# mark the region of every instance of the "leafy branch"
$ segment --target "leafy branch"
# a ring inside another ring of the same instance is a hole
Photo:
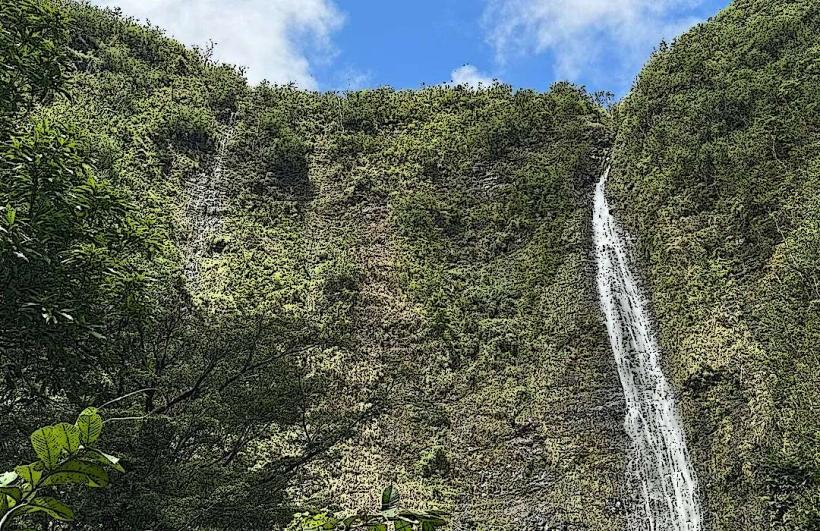
[[[12,471],[0,474],[0,530],[7,529],[7,525],[14,519],[28,514],[43,513],[57,521],[71,521],[74,517],[73,510],[66,504],[52,496],[43,495],[47,491],[66,485],[82,485],[92,488],[102,488],[109,484],[108,469],[125,472],[118,459],[93,446],[102,433],[103,421],[96,408],[85,408],[74,424],[62,423],[41,428],[32,433],[30,440],[38,460],[31,464],[18,466]]]

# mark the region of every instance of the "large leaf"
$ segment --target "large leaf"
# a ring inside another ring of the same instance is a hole
[[[83,445],[87,446],[94,443],[99,437],[101,433],[103,425],[103,421],[96,408],[90,407],[82,411],[77,420],[76,426],[79,430],[80,437],[80,441]]]
[[[75,425],[67,423],[60,423],[53,427],[60,433],[60,439],[64,444],[63,449],[70,454],[74,454],[79,450],[80,440],[80,431]]]
[[[31,442],[37,456],[43,463],[47,469],[51,469],[59,462],[62,450],[68,443],[65,432],[55,426],[46,426],[35,431],[31,436]]]
[[[9,471],[11,472],[6,472],[0,475],[0,486],[6,486],[10,484],[18,478],[18,474],[13,471]]]
[[[381,510],[383,511],[393,509],[397,507],[400,501],[400,495],[398,490],[395,485],[392,484],[383,490],[381,503],[382,502]]]
[[[95,449],[88,452],[82,457],[85,460],[96,462],[111,467],[119,472],[124,473],[125,469],[119,464],[120,459],[114,456]]]
[[[56,499],[49,497],[38,497],[31,501],[28,508],[25,511],[29,513],[44,512],[54,519],[61,521],[70,521],[74,519],[74,514],[71,508]]]
[[[104,468],[97,464],[74,459],[65,463],[58,468],[54,469],[50,475],[43,481],[43,485],[48,486],[71,484],[80,484],[95,488],[104,487],[108,485],[109,481],[108,475]]]
[[[395,531],[413,531],[413,524],[407,521],[399,520],[394,522]]]
[[[0,495],[4,495],[9,497],[15,500],[15,502],[19,502],[23,495],[21,489],[17,487],[0,487]]]
[[[16,467],[15,470],[16,474],[31,485],[36,486],[39,482],[42,476],[42,462],[38,462],[28,465],[21,465]]]

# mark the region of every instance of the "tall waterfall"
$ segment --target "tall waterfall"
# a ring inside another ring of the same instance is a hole
[[[646,303],[630,268],[626,243],[610,212],[604,189],[610,172],[607,167],[596,186],[593,223],[598,273],[597,278],[598,292],[626,401],[627,413],[625,427],[632,441],[630,480],[640,487],[642,504],[634,514],[630,523],[630,530],[673,531],[698,531],[702,529],[702,516],[699,504],[697,483],[689,458],[683,431],[675,406],[673,393],[661,370],[657,342],[652,330]]]
[[[195,292],[199,282],[201,262],[208,252],[209,240],[220,231],[226,201],[223,174],[228,147],[234,132],[235,113],[230,116],[227,128],[218,146],[211,173],[203,172],[197,174],[187,184],[186,217],[189,224],[190,234],[187,244],[187,251],[188,261],[185,267],[186,276],[192,288]]]

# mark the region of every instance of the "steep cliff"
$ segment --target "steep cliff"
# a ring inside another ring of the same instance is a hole
[[[616,211],[636,240],[637,251],[657,321],[666,370],[680,396],[680,402],[710,524],[715,529],[817,529],[820,485],[818,402],[820,383],[820,125],[820,5],[813,1],[773,2],[738,0],[714,19],[691,30],[670,47],[663,47],[653,56],[618,111],[619,123],[610,193]]]
[[[296,509],[372,507],[384,483],[395,481],[409,506],[449,510],[456,529],[624,529],[641,496],[629,478],[624,394],[597,295],[592,222],[595,183],[609,160],[608,205],[634,241],[636,282],[645,288],[668,386],[661,394],[679,410],[698,482],[705,529],[814,529],[820,494],[818,423],[820,316],[820,8],[816,1],[736,0],[729,9],[655,52],[627,98],[608,111],[581,88],[558,82],[545,94],[498,85],[480,90],[441,86],[412,91],[381,89],[332,94],[246,82],[240,69],[212,62],[208,50],[192,50],[119,14],[71,1],[24,1],[2,10],[1,48],[37,52],[0,81],[2,275],[0,441],[3,471],[30,458],[24,442],[34,428],[127,394],[108,408],[106,436],[129,470],[108,488],[74,500],[78,529],[269,529],[286,525]],[[38,96],[31,90],[51,74],[56,88]],[[51,164],[49,186],[40,187],[41,160]],[[36,32],[17,30],[40,19],[48,22]]]
[[[192,50],[116,14],[72,2],[59,4],[69,31],[61,46],[70,61],[67,94],[38,109],[32,119],[59,123],[70,129],[97,177],[127,197],[136,216],[152,230],[150,250],[130,281],[144,288],[130,312],[109,321],[101,317],[87,343],[28,344],[53,359],[53,369],[69,375],[82,352],[92,353],[82,379],[62,378],[36,408],[11,407],[4,439],[9,461],[26,459],[21,441],[33,427],[79,404],[98,403],[141,388],[147,391],[116,404],[115,415],[147,419],[113,424],[112,445],[127,459],[129,474],[78,510],[80,526],[103,522],[121,529],[179,529],[194,521],[206,528],[262,528],[285,523],[299,507],[370,507],[384,484],[396,480],[407,504],[453,510],[460,525],[499,528],[557,526],[621,529],[630,495],[621,484],[625,466],[622,395],[595,297],[590,242],[591,191],[611,138],[611,118],[582,89],[559,82],[546,95],[499,86],[480,91],[448,87],[399,92],[385,89],[337,94],[310,93],[288,87],[248,86],[235,69],[210,62],[207,50]]]

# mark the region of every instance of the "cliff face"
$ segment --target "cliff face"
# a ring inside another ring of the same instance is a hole
[[[269,529],[303,507],[357,508],[374,506],[382,485],[395,480],[408,506],[448,509],[462,528],[623,530],[636,495],[626,483],[627,451],[622,390],[596,296],[591,223],[593,189],[617,131],[609,193],[616,215],[636,239],[638,264],[657,322],[665,372],[677,394],[711,529],[807,529],[817,517],[818,282],[820,169],[818,6],[810,0],[791,2],[741,1],[653,56],[630,95],[609,114],[580,88],[559,82],[544,94],[498,86],[479,91],[448,87],[321,94],[265,85],[249,87],[238,71],[117,15],[73,2],[58,2],[69,23],[65,48],[73,66],[68,94],[35,111],[32,119],[61,123],[71,129],[96,176],[127,197],[151,242],[127,281],[143,287],[117,319],[95,323],[97,335],[55,346],[36,342],[1,353],[4,364],[34,350],[63,374],[55,400],[8,406],[0,441],[14,463],[25,459],[19,440],[67,410],[146,388],[145,396],[117,403],[111,415],[152,417],[149,422],[113,424],[108,436],[131,472],[78,508],[78,528],[179,529],[195,523],[205,529]],[[94,361],[78,378],[75,360],[91,353]]]
[[[123,404],[124,414],[155,413],[157,421],[138,427],[123,425],[112,433],[117,450],[130,457],[132,474],[121,481],[131,495],[125,504],[113,490],[97,496],[113,502],[82,511],[85,525],[104,520],[123,528],[176,528],[196,517],[206,527],[264,528],[302,506],[371,507],[385,482],[396,481],[407,505],[451,509],[462,524],[496,528],[556,526],[621,529],[629,495],[621,485],[625,464],[622,397],[594,292],[590,241],[591,193],[611,138],[611,118],[582,89],[559,83],[546,94],[495,87],[480,92],[442,86],[416,91],[371,90],[340,95],[308,93],[285,87],[248,87],[234,69],[210,63],[206,53],[190,51],[155,31],[80,4],[66,4],[74,69],[67,100],[59,100],[39,113],[77,129],[97,174],[128,195],[161,235],[144,273],[152,284],[145,311],[129,325],[112,324],[106,334],[113,356],[94,369],[98,401],[141,387],[154,388],[143,403]]]
[[[299,362],[306,379],[303,398],[306,424],[276,433],[258,448],[276,456],[290,439],[308,439],[347,418],[356,425],[293,476],[290,491],[292,499],[346,507],[373,506],[381,484],[396,480],[410,505],[439,505],[455,510],[461,523],[502,528],[569,524],[616,530],[624,525],[616,507],[627,504],[620,480],[623,470],[622,403],[590,279],[593,267],[589,259],[590,191],[607,142],[606,116],[581,91],[559,84],[548,95],[499,88],[478,93],[442,87],[407,93],[383,90],[320,96],[260,87],[241,105],[224,160],[227,212],[216,238],[228,244],[207,258],[205,299],[246,311],[248,305],[269,306],[286,292],[299,322],[311,329]],[[288,129],[287,142],[302,146],[298,162],[283,168],[279,154],[266,155]],[[239,302],[235,293],[254,286],[251,302]],[[275,278],[275,293],[264,287]]]
[[[610,191],[617,213],[637,240],[637,256],[647,279],[669,376],[680,393],[680,402],[711,525],[716,529],[811,529],[818,522],[818,424],[820,312],[820,224],[820,150],[820,5],[813,1],[773,2],[737,1],[711,21],[697,27],[652,57],[631,93],[619,107],[619,126]]]

